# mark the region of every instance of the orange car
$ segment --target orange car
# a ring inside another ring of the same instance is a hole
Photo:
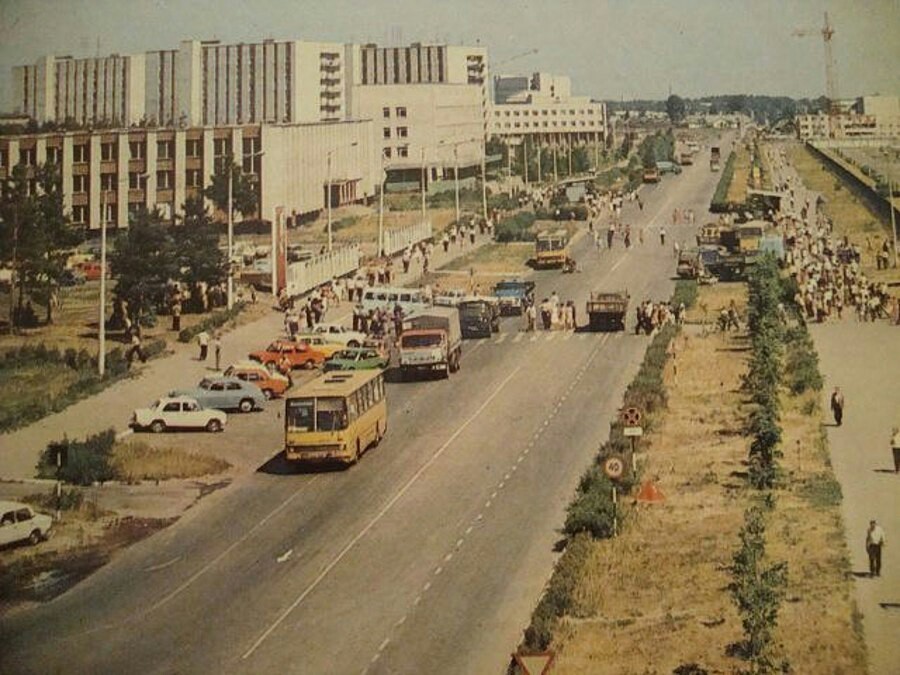
[[[255,384],[263,393],[267,399],[283,396],[290,385],[289,379],[276,370],[271,371],[258,362],[252,361],[240,361],[226,368],[224,376],[233,377]]]
[[[292,369],[301,368],[312,368],[322,364],[327,357],[324,353],[305,343],[295,342],[288,340],[275,340],[266,349],[250,353],[249,358],[271,369],[277,369],[282,359],[286,359]]]

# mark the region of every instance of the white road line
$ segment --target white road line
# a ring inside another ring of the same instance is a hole
[[[534,342],[538,340],[538,335],[536,334],[534,335],[532,335],[529,340],[530,342]]]
[[[497,491],[495,490],[491,495],[491,499],[495,499],[497,495]]]
[[[561,339],[565,341],[569,340],[575,334],[570,332],[565,332],[567,333],[564,333]]]
[[[520,332],[515,335],[515,336],[512,341],[512,342],[517,343],[521,341],[525,334],[521,332]]]
[[[453,559],[453,553],[451,552],[446,555],[445,554],[444,561],[446,563]]]
[[[467,427],[475,420],[502,390],[511,379],[522,369],[521,365],[512,371],[494,390],[491,394],[479,407],[422,466],[369,522],[363,529],[359,531],[341,551],[306,588],[278,617],[257,639],[242,656],[242,660],[248,659],[268,637],[287,617],[321,582],[331,571],[384,516],[421,476],[446,450]]]
[[[551,341],[556,337],[556,333],[554,332],[549,332],[545,334],[545,341]]]
[[[494,344],[499,344],[505,341],[506,338],[508,334],[506,333],[501,333],[494,342]]]
[[[427,592],[430,588],[431,586],[431,582],[429,581],[425,583],[423,587],[423,593]]]
[[[443,570],[443,567],[439,566],[434,572],[434,575],[437,576],[441,574]]]
[[[413,604],[415,606],[419,605],[422,599],[422,596],[420,595],[416,597]]]
[[[491,507],[492,502],[491,500],[487,500],[484,507],[487,509]]]
[[[181,559],[181,555],[169,560],[169,561],[146,568],[142,571],[149,572],[158,571],[166,568],[174,564]]]
[[[230,545],[222,552],[201,568],[185,581],[140,614],[142,616],[152,612],[166,604],[190,586],[238,546],[244,542],[270,519],[282,510],[302,492],[320,478],[324,474],[317,474],[256,524],[242,536]]]
[[[579,340],[583,340],[587,338],[587,333],[581,333],[577,336]]]
[[[399,627],[403,625],[408,617],[405,614],[400,620],[395,623],[395,627]]]
[[[381,644],[378,649],[379,653],[384,651],[384,650],[390,642],[389,638],[385,638],[385,639]]]
[[[461,538],[457,540],[456,545],[456,549],[459,549],[462,545],[464,543],[464,539]]]
[[[116,434],[116,440],[121,440],[128,436],[133,434],[134,433],[133,429],[130,428]]]
[[[465,535],[469,535],[472,531],[473,530],[473,526],[470,525],[467,529],[466,528]]]

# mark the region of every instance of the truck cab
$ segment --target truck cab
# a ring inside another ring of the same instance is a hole
[[[459,369],[461,354],[461,340],[459,311],[453,307],[433,307],[426,312],[409,318],[404,323],[400,338],[399,357],[400,371],[404,379],[412,372],[437,372],[446,377]]]
[[[465,300],[458,305],[460,316],[460,322],[463,338],[488,338],[495,332],[499,332],[500,324],[500,310],[499,303],[496,299],[479,298]]]
[[[533,299],[533,294],[535,285],[534,282],[517,280],[505,280],[496,284],[493,290],[494,296],[498,299],[500,315],[521,315],[527,302]]]

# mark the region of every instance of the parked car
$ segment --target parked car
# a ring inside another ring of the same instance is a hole
[[[250,353],[249,358],[260,363],[270,369],[277,369],[279,363],[282,358],[286,358],[292,369],[301,368],[312,368],[324,362],[326,355],[308,344],[289,340],[276,340],[265,349]]]
[[[276,370],[270,370],[258,362],[252,361],[240,361],[228,367],[224,372],[225,376],[239,379],[256,385],[267,399],[278,397],[283,395],[290,385],[289,379]]]
[[[227,420],[226,414],[220,410],[204,408],[193,398],[186,396],[170,396],[161,398],[147,408],[137,409],[133,412],[129,426],[136,430],[147,429],[155,433],[160,433],[170,428],[179,429],[205,429],[211,432],[217,432],[223,430]]]
[[[36,512],[27,504],[11,501],[0,501],[0,546],[9,545],[23,541],[27,541],[34,545],[48,538],[53,522],[50,516]]]
[[[169,396],[186,396],[196,399],[204,408],[213,408],[221,410],[238,410],[245,413],[264,406],[266,397],[257,385],[234,377],[219,376],[203,378],[195,388],[173,391]]]
[[[363,333],[358,331],[354,331],[339,324],[333,323],[321,323],[316,325],[312,332],[322,334],[330,341],[340,343],[346,347],[359,347],[363,345],[367,336]]]
[[[306,333],[295,335],[295,342],[303,343],[322,353],[327,358],[339,351],[345,348],[344,344],[332,340],[329,336],[318,333]]]
[[[336,353],[325,362],[324,367],[325,372],[336,370],[362,370],[384,368],[389,364],[389,358],[378,349],[370,348],[347,348]]]
[[[59,279],[60,285],[64,287],[71,287],[84,284],[86,280],[85,275],[77,269],[64,269]]]

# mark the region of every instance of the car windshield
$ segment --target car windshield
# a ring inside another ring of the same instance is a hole
[[[333,359],[339,359],[350,360],[354,359],[356,352],[348,350],[342,350],[334,353]]]
[[[479,318],[487,315],[488,311],[487,306],[479,303],[465,303],[459,306],[459,310],[461,315],[468,318]]]
[[[426,334],[422,335],[418,334],[402,336],[401,341],[401,346],[405,348],[423,348],[439,346],[441,343],[441,334]]]

